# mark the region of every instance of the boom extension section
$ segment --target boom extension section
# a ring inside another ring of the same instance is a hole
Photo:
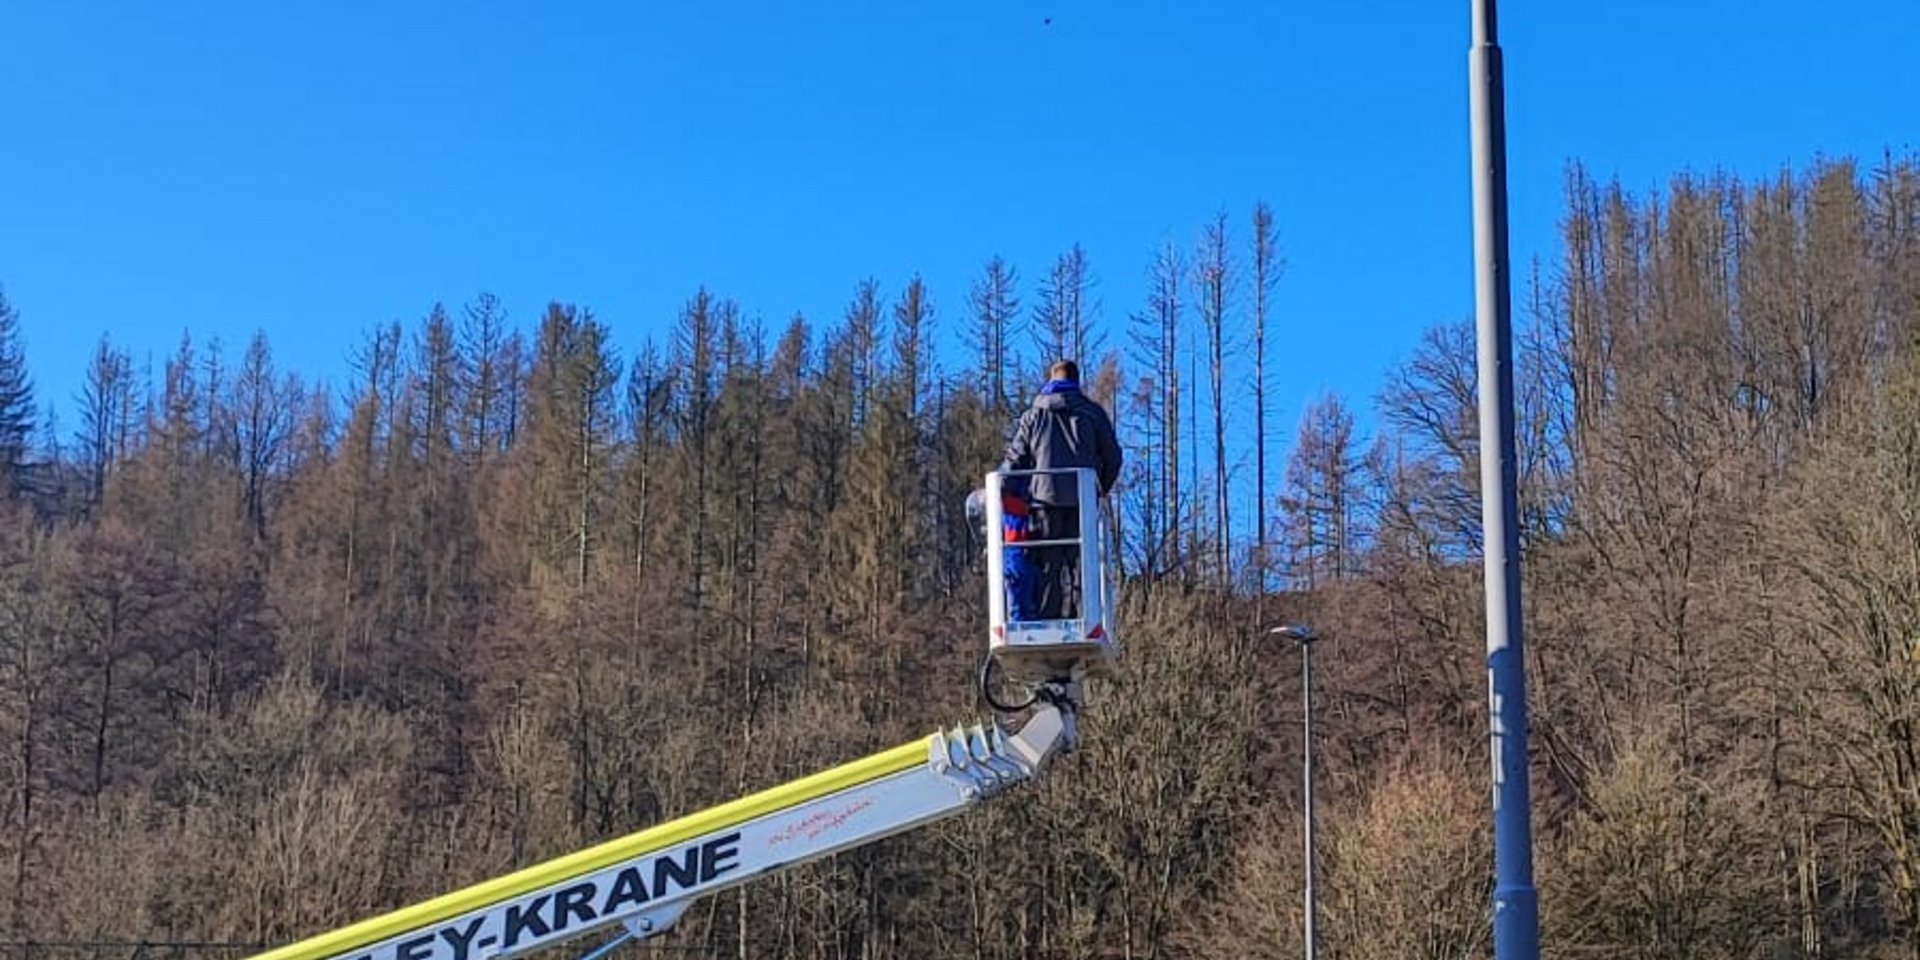
[[[992,727],[956,728],[566,856],[258,956],[252,960],[504,960],[618,925],[625,929],[614,943],[654,936],[668,930],[693,901],[752,879],[948,817],[1038,775],[1053,756],[1074,749],[1078,681],[1059,681],[1042,688],[1042,703],[1015,735]]]

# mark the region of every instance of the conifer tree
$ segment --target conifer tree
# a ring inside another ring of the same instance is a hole
[[[0,289],[0,471],[4,471],[2,491],[10,498],[24,493],[31,438],[35,433],[36,409],[19,323],[18,313],[7,300],[4,289]]]

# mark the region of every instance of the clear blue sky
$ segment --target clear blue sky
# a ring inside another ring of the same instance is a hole
[[[524,324],[551,298],[593,307],[629,354],[703,283],[777,327],[795,312],[835,320],[863,276],[894,292],[916,271],[926,276],[949,334],[965,314],[964,292],[987,256],[1003,253],[1021,269],[1025,303],[1052,258],[1077,240],[1089,251],[1112,332],[1141,301],[1148,258],[1166,238],[1191,246],[1207,219],[1224,208],[1241,234],[1256,198],[1275,205],[1288,266],[1277,300],[1277,421],[1290,428],[1310,393],[1332,387],[1363,403],[1426,325],[1472,312],[1466,0],[1227,3],[1222,0],[934,0],[530,2],[122,2],[13,0],[0,9],[0,283],[20,312],[39,397],[70,411],[88,352],[102,333],[157,365],[187,328],[236,357],[255,328],[267,329],[283,366],[336,378],[367,327],[494,290]],[[1644,191],[1684,168],[1765,175],[1816,156],[1910,150],[1920,110],[1920,4],[1909,0],[1614,0],[1505,2],[1515,263],[1551,251],[1567,161]]]

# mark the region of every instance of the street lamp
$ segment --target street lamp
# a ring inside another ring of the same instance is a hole
[[[1271,628],[1268,634],[1293,641],[1299,645],[1302,659],[1303,721],[1303,759],[1304,907],[1305,953],[1307,960],[1315,960],[1317,952],[1317,903],[1315,891],[1314,792],[1313,760],[1314,756],[1313,721],[1313,691],[1311,665],[1311,650],[1318,637],[1310,626],[1294,624]]]
[[[1537,893],[1533,878],[1521,563],[1518,516],[1516,437],[1512,350],[1503,67],[1498,39],[1495,0],[1474,0],[1470,60],[1478,388],[1487,652],[1493,785],[1495,881],[1492,924],[1497,960],[1537,960],[1539,949]]]

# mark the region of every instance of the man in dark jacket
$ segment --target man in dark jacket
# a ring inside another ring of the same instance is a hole
[[[1048,381],[1018,421],[1005,453],[1005,467],[1014,470],[1044,470],[1082,467],[1095,469],[1099,496],[1105,497],[1118,479],[1123,457],[1108,413],[1080,390],[1078,364],[1068,359],[1052,364]],[[1026,493],[1031,506],[1031,537],[1042,540],[1076,538],[1081,533],[1077,482],[1071,474],[1040,474],[1029,478]],[[1069,546],[1032,548],[1039,581],[1038,618],[1051,619],[1078,615],[1068,578],[1078,565],[1078,549]]]

